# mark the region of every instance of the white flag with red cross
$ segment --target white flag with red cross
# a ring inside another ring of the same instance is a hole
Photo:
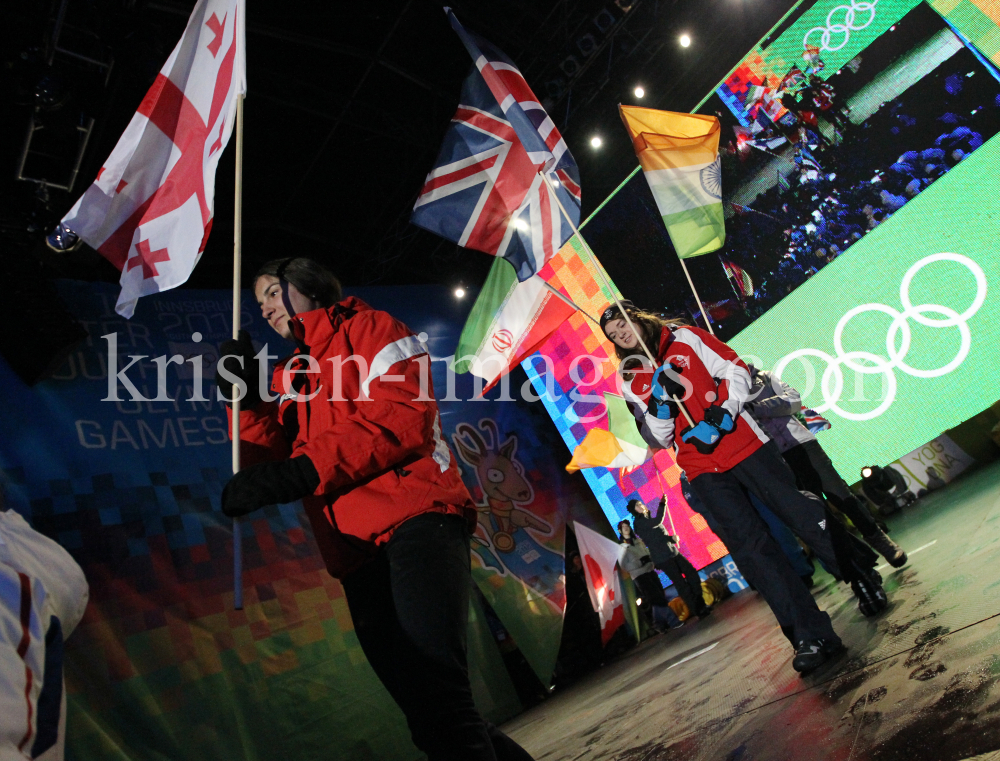
[[[121,291],[115,311],[129,319],[139,297],[176,287],[188,279],[205,246],[213,221],[215,170],[235,124],[238,95],[245,92],[244,0],[198,0],[183,34],[96,179],[61,222],[121,270]]]
[[[621,545],[574,521],[574,531],[583,563],[588,590],[594,610],[598,613],[602,631],[602,644],[606,644],[617,629],[625,623],[624,597],[616,568],[623,551]]]

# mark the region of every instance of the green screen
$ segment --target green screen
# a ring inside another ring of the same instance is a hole
[[[1000,242],[1000,199],[992,186],[1000,171],[1000,135],[992,139],[862,239],[729,342],[745,358],[766,369],[778,369],[782,378],[803,393],[803,403],[831,421],[833,427],[819,437],[843,477],[853,483],[863,465],[888,463],[986,408],[1000,397],[996,373],[1000,328]]]

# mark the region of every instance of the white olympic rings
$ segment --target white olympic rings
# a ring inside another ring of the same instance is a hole
[[[809,45],[809,38],[815,32],[821,32],[821,39],[820,50],[833,52],[842,49],[847,43],[850,36],[850,31],[859,31],[867,27],[875,20],[877,0],[850,0],[850,5],[843,5],[837,6],[830,11],[826,18],[826,27],[817,26],[809,30],[803,38],[803,49]],[[870,14],[866,22],[862,24],[855,24],[855,13],[866,13]],[[832,34],[844,34],[843,40],[839,45],[831,46],[831,38]],[[834,15],[840,11],[844,13],[843,23],[838,23],[833,20]]]
[[[824,403],[811,407],[820,413],[830,410],[848,420],[868,420],[877,417],[887,410],[895,398],[897,385],[894,370],[898,368],[911,376],[922,378],[940,377],[951,372],[963,362],[971,348],[971,333],[967,322],[985,302],[988,285],[983,269],[969,257],[955,253],[937,253],[923,258],[909,268],[902,279],[900,287],[900,301],[904,308],[902,312],[883,304],[871,303],[854,307],[844,314],[835,328],[833,338],[836,357],[814,348],[799,349],[787,355],[777,362],[773,372],[778,378],[791,361],[804,357],[816,357],[827,363],[820,385]],[[913,277],[928,265],[940,261],[953,261],[967,268],[976,281],[976,294],[970,306],[962,314],[944,305],[927,304],[912,305],[909,290]],[[904,362],[911,343],[910,318],[922,325],[934,328],[958,327],[961,345],[954,358],[941,367],[929,370],[916,369]],[[886,336],[885,345],[888,361],[880,355],[864,351],[845,351],[842,341],[844,329],[855,316],[872,311],[882,312],[893,318]],[[848,412],[838,405],[843,391],[844,379],[841,364],[860,374],[882,374],[885,379],[884,398],[874,410],[862,413]],[[943,319],[925,317],[927,313],[942,315]],[[896,348],[897,335],[901,335],[900,346]]]

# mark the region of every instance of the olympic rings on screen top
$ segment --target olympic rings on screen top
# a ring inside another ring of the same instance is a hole
[[[833,52],[841,49],[847,45],[850,35],[850,31],[859,31],[867,27],[875,20],[877,0],[850,0],[850,5],[843,5],[837,6],[830,11],[826,18],[826,27],[818,26],[809,30],[803,38],[803,48],[808,47],[810,36],[816,32],[821,32],[820,50]],[[855,13],[862,14],[869,13],[868,20],[861,24],[855,24],[856,18]],[[835,46],[831,46],[832,35],[843,35],[843,41]],[[844,13],[843,23],[834,22],[832,17],[840,11]]]
[[[848,420],[867,420],[877,417],[887,410],[894,400],[897,386],[894,370],[898,368],[908,375],[920,378],[940,377],[953,371],[964,361],[971,347],[971,334],[967,321],[980,309],[986,298],[988,287],[986,277],[981,267],[970,258],[956,253],[937,253],[920,259],[907,270],[900,284],[900,300],[903,312],[877,302],[854,307],[844,314],[835,328],[833,338],[836,357],[814,348],[799,349],[783,357],[774,367],[774,375],[778,377],[790,362],[801,357],[816,357],[827,363],[820,385],[824,403],[811,407],[820,413],[830,410]],[[970,306],[960,313],[947,306],[932,304],[913,305],[909,291],[912,280],[925,266],[938,261],[952,261],[967,268],[976,281],[976,294]],[[955,327],[959,330],[960,346],[954,358],[941,367],[928,370],[913,368],[905,362],[912,338],[909,322],[911,318],[917,323],[936,329]],[[864,351],[844,351],[843,330],[856,315],[871,311],[883,312],[893,318],[886,336],[885,346],[888,360],[877,354]],[[844,379],[841,364],[860,374],[882,374],[886,380],[885,397],[875,409],[862,413],[847,412],[838,405],[843,391]],[[896,348],[897,335],[900,335],[900,347]],[[927,317],[928,313],[944,317]]]

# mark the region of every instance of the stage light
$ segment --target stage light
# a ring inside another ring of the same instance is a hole
[[[79,236],[60,222],[46,237],[46,243],[49,248],[60,253],[72,251],[78,248],[82,242]]]
[[[873,472],[871,467],[867,466],[861,469],[861,474],[863,478],[870,478]]]
[[[601,137],[597,136],[591,137],[590,143],[593,148],[600,148],[603,142]]]
[[[634,94],[636,98],[643,98],[645,93],[643,88],[637,86],[634,90]]]
[[[891,32],[895,31],[896,26],[894,25],[892,25],[889,30]]]
[[[636,599],[636,604],[637,606],[641,606],[642,602],[642,598],[638,597]]]
[[[466,293],[463,287],[459,287],[454,290],[454,296],[458,299],[463,299]]]
[[[691,40],[690,35],[684,34],[679,38],[679,42],[682,47],[689,47],[691,44]]]

